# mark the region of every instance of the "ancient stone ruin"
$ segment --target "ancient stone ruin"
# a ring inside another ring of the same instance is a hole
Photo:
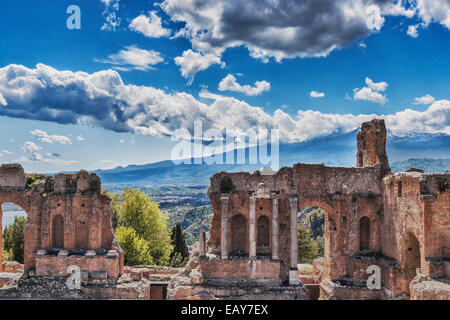
[[[450,174],[425,174],[417,171],[393,174],[390,170],[386,153],[386,130],[384,120],[375,120],[363,124],[357,138],[357,168],[327,167],[322,164],[297,164],[292,167],[282,169],[272,175],[221,172],[211,177],[211,185],[208,192],[214,211],[209,241],[201,233],[200,252],[193,256],[184,273],[172,281],[169,287],[169,297],[175,299],[271,298],[280,299],[308,299],[315,295],[321,299],[450,299]],[[307,278],[298,272],[297,216],[300,210],[311,206],[320,207],[326,211],[324,235],[325,241],[325,257],[314,262],[314,274]],[[367,281],[376,268],[380,272],[380,281],[369,288]]]
[[[123,255],[112,230],[109,197],[102,194],[100,180],[96,175],[81,171],[76,174],[58,174],[54,176],[25,174],[20,165],[9,164],[0,166],[0,219],[2,203],[11,202],[21,206],[27,213],[28,222],[25,232],[25,261],[23,274],[8,283],[0,272],[0,297],[149,299],[259,299],[450,299],[450,174],[426,174],[417,169],[395,174],[390,171],[386,151],[386,128],[383,120],[375,120],[363,124],[357,138],[357,168],[327,167],[322,164],[297,164],[269,175],[260,173],[219,173],[212,176],[208,192],[214,212],[209,240],[202,231],[198,250],[192,253],[190,261],[184,270],[157,268],[123,268]],[[324,232],[325,256],[314,261],[313,274],[301,274],[298,269],[297,217],[302,208],[319,206],[326,211]],[[75,291],[67,288],[66,281],[74,265],[81,270],[83,286]],[[10,264],[4,267],[16,271],[16,265]],[[370,287],[368,279],[371,275],[373,280]]]

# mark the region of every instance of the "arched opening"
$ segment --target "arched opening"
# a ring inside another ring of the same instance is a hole
[[[310,206],[303,209],[298,212],[297,238],[298,248],[298,270],[300,276],[311,277],[314,273],[313,263],[318,265],[317,271],[318,270],[322,269],[324,263],[325,249],[326,238],[328,241],[329,232],[326,232],[326,226],[329,226],[327,212],[322,208],[318,206]],[[319,283],[308,283],[306,286],[309,292],[311,299],[315,300],[319,299],[320,291]]]
[[[52,236],[53,242],[53,248],[57,248],[61,249],[64,248],[64,221],[62,215],[57,215],[53,217],[53,224],[52,228],[53,232],[53,238]]]
[[[324,256],[325,244],[325,239],[326,233],[324,232],[326,216],[326,212],[323,208],[316,206],[312,206],[302,209],[298,214],[298,263],[304,265],[303,267],[307,269],[312,268],[306,265],[311,265],[315,259],[319,258]]]
[[[405,247],[406,251],[405,268],[404,266],[405,275],[407,279],[411,280],[415,277],[417,273],[417,269],[420,269],[421,264],[420,245],[419,241],[413,233],[407,233]]]
[[[15,261],[21,264],[25,263],[24,262],[25,234],[25,230],[27,223],[27,214],[23,208],[14,203],[8,202],[1,205],[2,212],[1,221],[1,238],[2,244],[1,248],[2,260],[3,262],[10,261]]]
[[[247,219],[242,215],[235,215],[231,220],[231,232],[232,236],[231,237],[232,242],[231,247],[231,253],[234,255],[244,255],[248,254],[247,249],[247,244],[248,240],[247,233],[248,233],[247,228]]]
[[[258,218],[257,227],[257,254],[269,254],[270,244],[270,222],[268,217],[266,216],[261,216]]]
[[[361,251],[370,249],[370,219],[367,217],[362,217],[360,220],[360,229],[359,227],[360,233],[360,249]]]

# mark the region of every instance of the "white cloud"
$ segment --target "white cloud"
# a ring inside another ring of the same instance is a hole
[[[7,155],[11,155],[14,153],[7,150],[3,150],[3,153]]]
[[[21,157],[17,159],[13,160],[14,162],[25,163],[36,162],[49,163],[53,165],[60,166],[68,166],[79,163],[78,161],[70,160],[66,160],[51,158],[47,158],[43,157],[39,151],[43,148],[30,141],[26,141],[22,148],[27,155],[26,157]],[[54,153],[49,155],[52,157],[59,157],[59,154]]]
[[[42,149],[42,147],[40,147],[34,143],[29,141],[27,141],[22,148],[26,153],[30,153],[30,154],[38,151]]]
[[[39,141],[52,144],[53,143],[68,144],[72,144],[71,139],[65,136],[53,135],[49,135],[47,132],[40,130],[37,129],[30,132],[32,136],[39,140]]]
[[[383,105],[387,103],[388,100],[386,96],[380,93],[385,91],[388,87],[388,83],[384,82],[374,83],[370,78],[366,77],[365,81],[367,86],[360,89],[355,87],[354,91],[354,100],[364,100],[373,102],[378,103]]]
[[[194,50],[206,54],[210,53],[219,56],[228,48],[240,46],[245,46],[253,58],[261,60],[266,63],[272,58],[279,62],[285,58],[306,57],[323,57],[329,55],[332,51],[347,47],[355,41],[359,41],[373,32],[377,32],[383,25],[386,16],[402,16],[410,18],[416,15],[417,10],[414,4],[407,5],[406,1],[390,0],[269,0],[248,0],[244,1],[212,0],[195,1],[165,0],[159,5],[173,21],[185,23],[183,27],[175,35],[185,37],[190,41]]]
[[[414,38],[417,38],[418,36],[418,30],[417,30],[419,26],[419,24],[415,24],[417,25],[412,25],[408,26],[407,33],[410,36]]]
[[[133,19],[129,26],[130,29],[141,33],[147,37],[154,38],[158,38],[170,35],[170,30],[166,29],[162,26],[161,18],[157,15],[155,11],[151,11],[148,16],[142,14],[137,17]]]
[[[310,93],[310,97],[313,98],[321,98],[325,97],[325,94],[323,92],[319,92],[312,90]]]
[[[417,111],[409,109],[390,115],[381,116],[374,114],[326,114],[311,110],[299,110],[294,118],[280,109],[271,114],[267,113],[260,107],[250,105],[244,101],[233,98],[202,91],[199,97],[213,100],[209,103],[203,103],[187,92],[168,92],[148,86],[125,85],[117,72],[113,70],[100,71],[92,74],[82,72],[60,71],[39,63],[34,70],[18,65],[10,65],[0,69],[0,90],[8,101],[8,106],[0,108],[0,115],[68,124],[83,124],[100,127],[117,132],[126,132],[150,136],[179,136],[179,129],[184,129],[193,134],[194,121],[201,121],[204,131],[213,128],[221,130],[226,128],[237,131],[245,131],[251,128],[255,130],[279,128],[281,141],[289,142],[300,141],[336,132],[347,132],[355,129],[363,122],[378,117],[384,117],[390,130],[395,134],[405,134],[415,132],[435,133],[440,132],[450,134],[450,100],[436,101],[424,111]],[[381,89],[387,86],[367,81],[371,87]]]
[[[146,71],[153,68],[152,66],[164,61],[164,59],[161,55],[161,53],[153,50],[149,50],[141,49],[135,46],[128,46],[124,49],[119,51],[118,53],[109,55],[107,59],[99,60],[97,59],[96,61],[107,64],[111,64],[116,69],[123,71],[137,70]]]
[[[428,105],[432,104],[436,101],[434,97],[428,94],[422,97],[419,97],[415,98],[415,100],[414,104],[419,104]]]
[[[76,139],[79,143],[80,142],[85,141],[85,139],[82,135],[78,135]]]
[[[7,105],[7,101],[6,100],[3,96],[1,92],[0,93],[0,105],[6,106]]]
[[[232,91],[244,93],[249,96],[259,95],[265,91],[269,91],[271,87],[270,83],[266,81],[256,81],[254,87],[247,85],[242,86],[237,82],[235,77],[231,74],[228,74],[225,78],[220,81],[218,89],[221,91]]]
[[[120,25],[121,21],[121,20],[117,15],[117,14],[119,10],[119,4],[120,0],[101,0],[101,2],[105,5],[105,9],[103,13],[105,20],[104,24],[102,25],[101,30],[111,31],[115,31],[118,26]]]
[[[192,78],[198,72],[204,70],[208,68],[214,64],[219,64],[222,68],[226,65],[221,60],[220,56],[212,54],[204,54],[200,52],[196,52],[190,49],[183,52],[182,56],[177,57],[174,59],[176,64],[180,66],[181,73],[183,77],[188,78]]]
[[[423,22],[423,26],[425,27],[432,23],[438,23],[444,26],[448,29],[450,29],[450,1],[446,0],[416,0],[415,8],[419,17]]]
[[[387,89],[388,85],[388,83],[387,82],[383,82],[375,83],[370,78],[366,77],[365,81],[369,88],[370,88],[375,91],[379,92],[380,91],[384,91]]]
[[[125,143],[125,139],[120,139],[119,142],[120,144],[124,144]]]

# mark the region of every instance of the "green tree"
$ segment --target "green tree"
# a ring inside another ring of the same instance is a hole
[[[298,228],[298,263],[312,263],[313,260],[318,257],[318,249],[317,245],[312,237],[312,232],[306,227],[301,224]]]
[[[144,239],[147,243],[154,263],[158,265],[168,265],[172,248],[170,238],[170,234],[167,215],[161,211],[157,203],[153,202],[149,196],[136,189],[124,188],[121,195],[121,198],[113,196],[111,206],[117,218],[117,225],[133,229],[140,238]]]
[[[132,228],[128,228],[124,226],[121,226],[116,229],[115,233],[120,246],[124,251],[124,261],[126,265],[134,266],[137,265],[146,265],[153,264],[153,260],[147,242],[143,238],[139,237],[136,233]]]
[[[185,237],[185,235],[182,230],[180,222],[178,223],[172,228],[171,237],[171,242],[173,249],[170,255],[170,265],[173,267],[181,267],[185,266],[187,262],[189,257],[189,253],[187,243]]]
[[[11,260],[16,261],[20,263],[24,263],[24,235],[27,222],[26,217],[21,217],[15,216],[14,221],[12,225],[6,227],[3,232],[3,257],[6,261]]]
[[[323,257],[324,255],[324,237],[322,236],[318,236],[315,238],[315,242],[317,245],[317,253],[318,257]]]
[[[110,208],[111,206],[111,221],[112,227],[114,230],[118,227],[120,210],[120,206],[119,195],[117,194],[112,194],[110,195],[109,195],[111,199]]]

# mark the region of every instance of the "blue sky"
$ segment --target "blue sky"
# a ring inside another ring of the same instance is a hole
[[[109,168],[117,165],[148,163],[168,159],[175,142],[170,139],[178,128],[191,131],[194,119],[203,120],[207,128],[280,128],[282,141],[291,142],[354,129],[363,121],[375,115],[385,117],[389,128],[399,135],[421,132],[450,134],[450,58],[450,1],[419,0],[415,3],[380,0],[320,0],[329,7],[320,7],[309,1],[227,1],[145,1],[107,0],[73,1],[55,0],[42,2],[18,0],[0,2],[0,162],[22,161],[27,171],[55,172],[63,170]],[[69,30],[66,25],[68,5],[78,5],[81,11],[81,30]],[[375,6],[377,26],[370,28],[366,22]]]

